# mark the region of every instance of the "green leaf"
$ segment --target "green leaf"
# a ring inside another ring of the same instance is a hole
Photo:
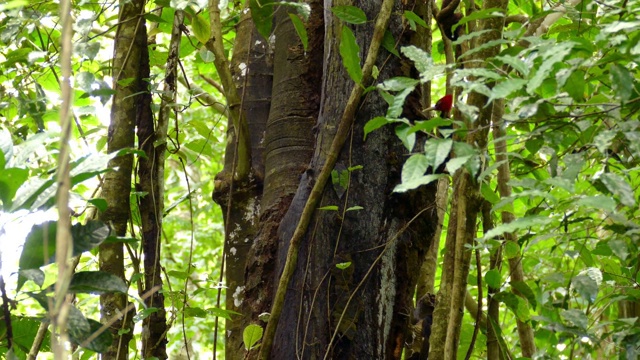
[[[611,82],[617,96],[623,101],[627,101],[632,97],[633,93],[633,87],[635,83],[633,76],[627,68],[621,65],[617,64],[611,64],[610,68],[611,76]]]
[[[330,206],[326,206],[318,208],[318,210],[336,211],[339,209],[337,205],[328,205]]]
[[[87,200],[87,202],[95,206],[98,210],[98,211],[102,212],[106,211],[108,205],[106,200],[102,198],[93,198],[95,199],[91,199]]]
[[[451,151],[453,144],[453,140],[449,139],[430,139],[425,144],[425,156],[427,160],[429,165],[432,166],[432,171],[436,172],[435,171],[446,159],[449,155]]]
[[[41,224],[33,226],[30,232],[27,236],[19,262],[19,270],[36,269],[55,260],[57,224],[55,221],[48,221]],[[108,237],[110,231],[108,226],[101,221],[91,220],[85,225],[79,223],[72,226],[71,231],[73,239],[73,256],[76,256],[99,245]],[[27,279],[19,273],[17,289],[19,290]]]
[[[471,21],[495,17],[504,17],[503,9],[499,8],[490,8],[484,9],[478,11],[474,11],[469,15],[462,18],[457,24],[452,27],[452,30],[454,30],[458,27]]]
[[[553,72],[555,64],[563,61],[565,57],[571,53],[572,48],[575,43],[566,41],[557,44],[553,47],[553,51],[547,56],[545,58],[534,75],[527,84],[526,90],[529,94],[533,94],[543,82]]]
[[[483,182],[481,186],[481,193],[483,196],[485,200],[489,201],[492,205],[497,203],[501,200],[500,199],[499,195],[492,189],[488,183]]]
[[[71,231],[73,238],[73,256],[80,255],[82,252],[90,250],[99,245],[110,235],[110,228],[103,222],[96,220],[89,220],[85,225],[78,223],[72,226]]]
[[[251,324],[244,328],[243,335],[243,339],[245,346],[245,350],[249,351],[254,348],[255,344],[262,338],[263,332],[263,328],[260,326],[255,324]]]
[[[574,309],[570,309],[568,310],[561,310],[560,314],[564,320],[569,322],[573,325],[583,330],[587,330],[588,325],[589,321],[587,317],[582,310]]]
[[[18,190],[25,182],[28,178],[30,170],[18,168],[10,168],[0,170],[0,199],[6,212],[9,211],[12,206],[14,198]]]
[[[82,293],[101,294],[118,292],[119,293],[127,293],[127,286],[123,280],[112,274],[100,271],[84,271],[74,273],[69,286],[69,292],[76,293]]]
[[[412,11],[405,10],[404,13],[404,17],[412,22],[421,26],[424,28],[428,27],[427,23],[418,15]],[[415,31],[415,25],[413,25],[411,30]]]
[[[212,315],[216,317],[219,317],[224,318],[228,320],[232,320],[231,315],[236,314],[236,315],[240,315],[239,313],[232,311],[215,307],[213,308],[207,308],[207,312]]]
[[[531,306],[534,310],[537,306],[537,302],[535,294],[533,291],[526,282],[520,281],[512,281],[511,284],[512,287],[523,296],[525,297]]]
[[[415,79],[406,77],[393,77],[376,86],[380,89],[387,91],[401,91],[409,89],[413,91],[414,87],[419,84],[419,81]]]
[[[414,62],[414,65],[421,75],[421,82],[425,83],[424,82],[432,80],[435,76],[440,74],[444,68],[440,67],[434,67],[433,60],[429,53],[415,46],[408,46],[402,47],[401,52],[407,57]]]
[[[83,334],[83,337],[75,337],[70,335],[72,341],[79,345],[84,344],[83,347],[93,351],[99,353],[105,352],[113,342],[112,336],[108,329],[104,330],[101,323],[92,319],[86,319],[90,326],[90,330],[88,334]],[[85,345],[84,343],[92,334],[97,332],[102,330],[97,337]]]
[[[359,57],[360,49],[353,33],[347,26],[343,26],[342,29],[339,49],[343,64],[352,80],[358,84],[361,84],[363,75],[360,63],[360,55]]]
[[[454,158],[447,161],[447,164],[446,168],[449,173],[450,174],[454,174],[459,169],[468,163],[474,156],[475,155],[467,155],[465,156],[459,156]]]
[[[344,270],[351,266],[352,263],[350,262],[342,262],[344,263],[340,263],[336,264],[336,268],[341,269],[339,270]]]
[[[505,249],[504,254],[507,259],[511,259],[519,256],[520,254],[520,248],[518,244],[514,242],[508,240],[505,244]]]
[[[346,212],[351,211],[356,211],[365,209],[361,206],[353,206],[351,207],[350,207],[345,210]]]
[[[495,99],[501,99],[506,98],[514,92],[518,91],[524,88],[528,81],[524,79],[510,79],[497,83],[491,91],[491,95],[488,101],[489,103]]]
[[[634,207],[636,203],[633,190],[629,184],[621,176],[614,173],[604,173],[598,178],[606,187],[610,192],[619,197],[621,203],[625,205],[630,207]]]
[[[404,182],[396,186],[393,191],[402,193],[419,187],[419,186],[426,185],[430,183],[439,180],[447,175],[441,174],[437,174],[435,175],[425,175],[421,177],[412,180],[408,182]]]
[[[411,132],[411,127],[405,124],[401,124],[395,128],[395,133],[397,137],[401,140],[403,144],[407,149],[408,151],[412,151],[415,145],[415,137],[416,139],[415,133]]]
[[[259,33],[263,38],[268,40],[270,36],[272,26],[274,9],[272,5],[272,0],[250,0],[250,9],[252,18],[255,25]]]
[[[203,13],[192,16],[192,28],[194,36],[203,44],[207,43],[211,37],[211,28],[209,24],[208,18],[205,18],[204,13]]]
[[[524,76],[528,76],[529,72],[529,68],[523,60],[519,57],[508,55],[503,55],[499,56],[496,56],[495,59],[505,64],[510,66]]]
[[[37,284],[40,288],[44,285],[45,275],[43,271],[39,269],[25,269],[23,270],[19,270],[19,276],[25,279],[26,280],[30,280]]]
[[[571,282],[571,288],[576,291],[582,298],[591,303],[595,302],[598,292],[598,286],[595,280],[585,274],[581,274],[574,277]]]
[[[506,232],[509,233],[528,228],[533,226],[540,225],[545,225],[553,221],[549,217],[543,216],[535,216],[535,215],[516,219],[516,220],[510,223],[504,223],[492,229],[486,233],[483,239],[488,240],[501,235]]]
[[[290,13],[289,16],[300,39],[302,43],[304,51],[308,51],[308,36],[305,25],[303,23],[299,16],[295,14]]]
[[[188,318],[194,318],[192,317],[201,318],[205,318],[208,316],[208,312],[201,308],[197,307],[186,307],[184,310],[185,317]]]
[[[497,294],[494,297],[495,300],[502,302],[514,313],[519,320],[525,322],[530,319],[530,312],[526,302],[522,299],[521,299],[513,293],[504,291]]]
[[[353,6],[334,6],[331,10],[339,19],[347,23],[356,24],[362,24],[367,22],[367,17],[363,10],[357,7]]]
[[[383,48],[390,52],[392,54],[398,57],[400,56],[396,48],[396,41],[392,33],[387,30],[388,31],[385,31],[382,43]]]
[[[373,131],[383,126],[392,122],[387,119],[388,118],[382,117],[375,117],[367,122],[364,127],[364,139],[366,140],[367,135]]]
[[[409,182],[422,177],[425,173],[429,165],[427,158],[422,154],[414,154],[406,160],[403,166],[401,176],[402,183]]]
[[[576,202],[576,205],[586,207],[587,209],[592,208],[601,209],[609,212],[613,212],[615,210],[616,204],[615,200],[610,197],[601,195],[594,196],[589,196],[581,198]]]
[[[488,286],[495,289],[499,289],[502,285],[502,281],[500,272],[494,269],[490,269],[484,276],[485,282]]]

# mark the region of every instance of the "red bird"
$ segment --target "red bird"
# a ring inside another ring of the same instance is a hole
[[[451,111],[453,102],[453,96],[450,94],[446,94],[445,96],[438,100],[433,108],[433,110],[441,111],[440,112],[440,117],[443,118],[448,118],[449,116],[449,112]]]

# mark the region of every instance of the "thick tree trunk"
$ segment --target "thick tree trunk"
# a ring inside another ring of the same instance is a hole
[[[242,115],[246,119],[250,129],[251,163],[251,176],[245,181],[230,183],[218,183],[213,197],[223,210],[226,231],[225,250],[226,309],[244,314],[225,321],[226,334],[225,359],[244,359],[242,330],[251,322],[251,317],[242,312],[245,295],[245,270],[249,251],[258,230],[264,174],[264,154],[265,132],[271,97],[272,75],[272,53],[269,43],[259,35],[251,19],[251,14],[248,10],[242,14],[236,30],[236,40],[230,65],[236,87],[241,99],[240,103]],[[231,120],[228,125],[230,137],[227,145],[224,171],[216,178],[221,179],[231,179],[232,170],[237,162],[236,149],[236,139]]]
[[[134,146],[136,120],[140,110],[137,105],[147,88],[146,77],[141,69],[148,65],[148,61],[144,61],[147,52],[144,19],[140,16],[144,11],[144,1],[134,0],[121,6],[119,18],[119,25],[115,36],[113,70],[113,84],[115,92],[112,100],[111,119],[108,134],[107,152],[111,153]],[[130,212],[130,196],[133,155],[123,155],[110,160],[109,166],[113,171],[106,173],[103,181],[102,194],[108,204],[107,210],[100,216],[100,220],[110,224],[118,236],[125,236]],[[108,351],[102,354],[102,359],[128,359],[128,347],[133,335],[133,325],[132,320],[134,311],[126,312],[124,310],[128,303],[126,294],[101,294],[101,318],[104,323],[120,313],[125,313],[125,317],[113,323],[109,328],[115,339]],[[122,244],[101,244],[99,254],[99,270],[111,273],[125,280],[124,267],[124,256]],[[123,86],[118,82],[123,79],[136,79],[128,86]],[[129,330],[119,335],[119,330]]]
[[[301,245],[295,274],[289,286],[271,357],[275,359],[298,357],[305,358],[400,358],[409,322],[407,310],[411,308],[420,265],[436,226],[435,184],[408,195],[391,194],[392,190],[399,180],[399,174],[406,151],[390,128],[378,130],[363,140],[363,126],[369,119],[386,113],[386,103],[375,93],[369,93],[359,108],[350,140],[341,152],[335,170],[347,174],[349,180],[346,189],[338,184],[326,187],[320,206],[338,205],[339,211],[316,211],[309,230]],[[345,72],[338,50],[338,40],[342,24],[329,15],[325,24],[325,53],[322,104],[316,128],[318,132],[311,164],[303,176],[290,208],[279,228],[279,269],[283,266],[288,244],[312,185],[324,162],[349,95],[354,84]],[[399,74],[401,64],[397,58],[390,58],[385,51],[379,58],[380,80]],[[361,49],[367,49],[373,28],[373,23],[353,28]],[[355,4],[367,13],[369,19],[374,19],[380,9],[380,2],[360,2]],[[390,26],[397,38],[401,29],[400,16],[395,16]],[[350,264],[344,270],[336,264]],[[363,210],[345,211],[354,206]],[[363,168],[353,170],[356,165]]]

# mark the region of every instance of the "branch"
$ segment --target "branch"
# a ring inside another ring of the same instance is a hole
[[[271,349],[282,310],[287,287],[293,275],[296,266],[300,243],[306,232],[312,216],[320,200],[324,188],[336,163],[339,154],[348,136],[354,121],[357,109],[365,87],[355,83],[338,126],[337,131],[324,164],[302,212],[300,220],[291,239],[284,267],[273,302],[270,319],[266,328],[260,354],[261,359],[269,359]],[[383,0],[373,33],[367,56],[362,69],[363,74],[362,83],[368,83],[371,79],[371,75],[379,50],[386,29],[393,9],[394,0]]]

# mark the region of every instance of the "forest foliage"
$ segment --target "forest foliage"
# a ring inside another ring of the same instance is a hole
[[[419,73],[418,78],[396,77],[363,89],[379,92],[389,105],[386,115],[367,122],[363,138],[384,126],[391,126],[409,153],[396,192],[406,192],[466,169],[497,220],[502,212],[513,213],[515,222],[497,222],[494,228],[482,228],[470,250],[479,254],[468,278],[468,292],[475,297],[493,287],[501,307],[500,323],[493,324],[511,353],[518,355],[516,320],[532,324],[538,359],[624,357],[631,360],[640,355],[640,221],[640,25],[638,0],[543,2],[510,0],[508,15],[493,9],[469,12],[458,25],[471,30],[473,21],[500,16],[510,18],[501,39],[477,44],[484,31],[468,31],[452,44],[475,43],[459,60],[460,67],[445,63],[444,42],[436,30],[432,49],[395,48],[395,40],[386,35],[382,46],[390,55],[410,59]],[[179,53],[181,86],[168,136],[163,243],[164,291],[170,326],[169,347],[171,354],[183,353],[185,347],[201,354],[211,354],[215,340],[222,345],[223,331],[214,340],[215,317],[234,318],[217,301],[224,234],[220,210],[211,200],[215,174],[221,169],[226,136],[225,101],[211,51],[204,45],[211,37],[207,2],[187,0],[158,0],[148,3],[144,17],[154,42],[149,48],[151,70],[150,89],[157,108],[167,55],[167,45],[175,11],[187,14]],[[0,320],[0,353],[25,359],[37,337],[40,321],[46,318],[56,272],[51,256],[55,253],[55,221],[33,224],[32,216],[52,218],[57,183],[53,177],[58,165],[60,88],[59,3],[12,0],[0,5],[0,191],[2,236],[21,225],[28,235],[15,265],[3,252],[3,273],[11,322]],[[100,329],[97,293],[126,292],[138,304],[140,248],[137,197],[145,196],[132,187],[131,231],[125,239],[109,235],[108,225],[92,219],[92,214],[107,207],[98,190],[109,159],[126,154],[145,156],[136,149],[106,155],[110,100],[113,95],[111,57],[119,3],[79,1],[73,4],[73,138],[71,144],[71,170],[74,255],[82,255],[69,289],[77,298],[71,312],[71,339],[80,358],[89,358],[112,341],[108,332],[93,336]],[[414,121],[401,116],[406,99],[418,86],[431,82],[434,94],[444,95],[447,72],[456,91],[455,117]],[[486,107],[504,106],[505,112],[485,149],[464,141],[482,109],[464,103],[473,92],[487,96]],[[122,242],[128,251],[127,282],[97,270],[97,245],[103,242]],[[344,25],[340,37],[343,65],[357,87],[362,85],[361,50],[349,26]],[[221,2],[224,50],[230,55],[243,3]],[[511,282],[508,266],[489,268],[490,257],[500,250],[506,260],[520,257],[526,281]],[[330,13],[345,24],[357,26],[373,20],[353,6],[335,6]],[[269,38],[273,5],[261,7],[252,2],[252,15],[260,34]],[[305,26],[309,9],[302,4],[286,3],[298,11],[289,15],[305,49],[308,41]],[[477,322],[468,312],[462,325],[461,348],[466,350]],[[500,194],[498,168],[509,161],[511,195]],[[491,46],[500,46],[499,54],[478,64],[473,55]],[[255,345],[263,329],[253,326],[245,333],[248,349]],[[401,16],[414,29],[427,23],[411,11]],[[479,334],[472,353],[483,358],[487,337]],[[138,324],[155,309],[140,306],[134,320]],[[506,143],[506,160],[497,160],[496,142]],[[505,232],[519,235],[516,242],[505,240]],[[539,23],[538,33],[527,31],[530,23]],[[39,351],[50,352],[48,336]],[[16,242],[4,235],[2,242]],[[341,182],[337,172],[332,181]]]

